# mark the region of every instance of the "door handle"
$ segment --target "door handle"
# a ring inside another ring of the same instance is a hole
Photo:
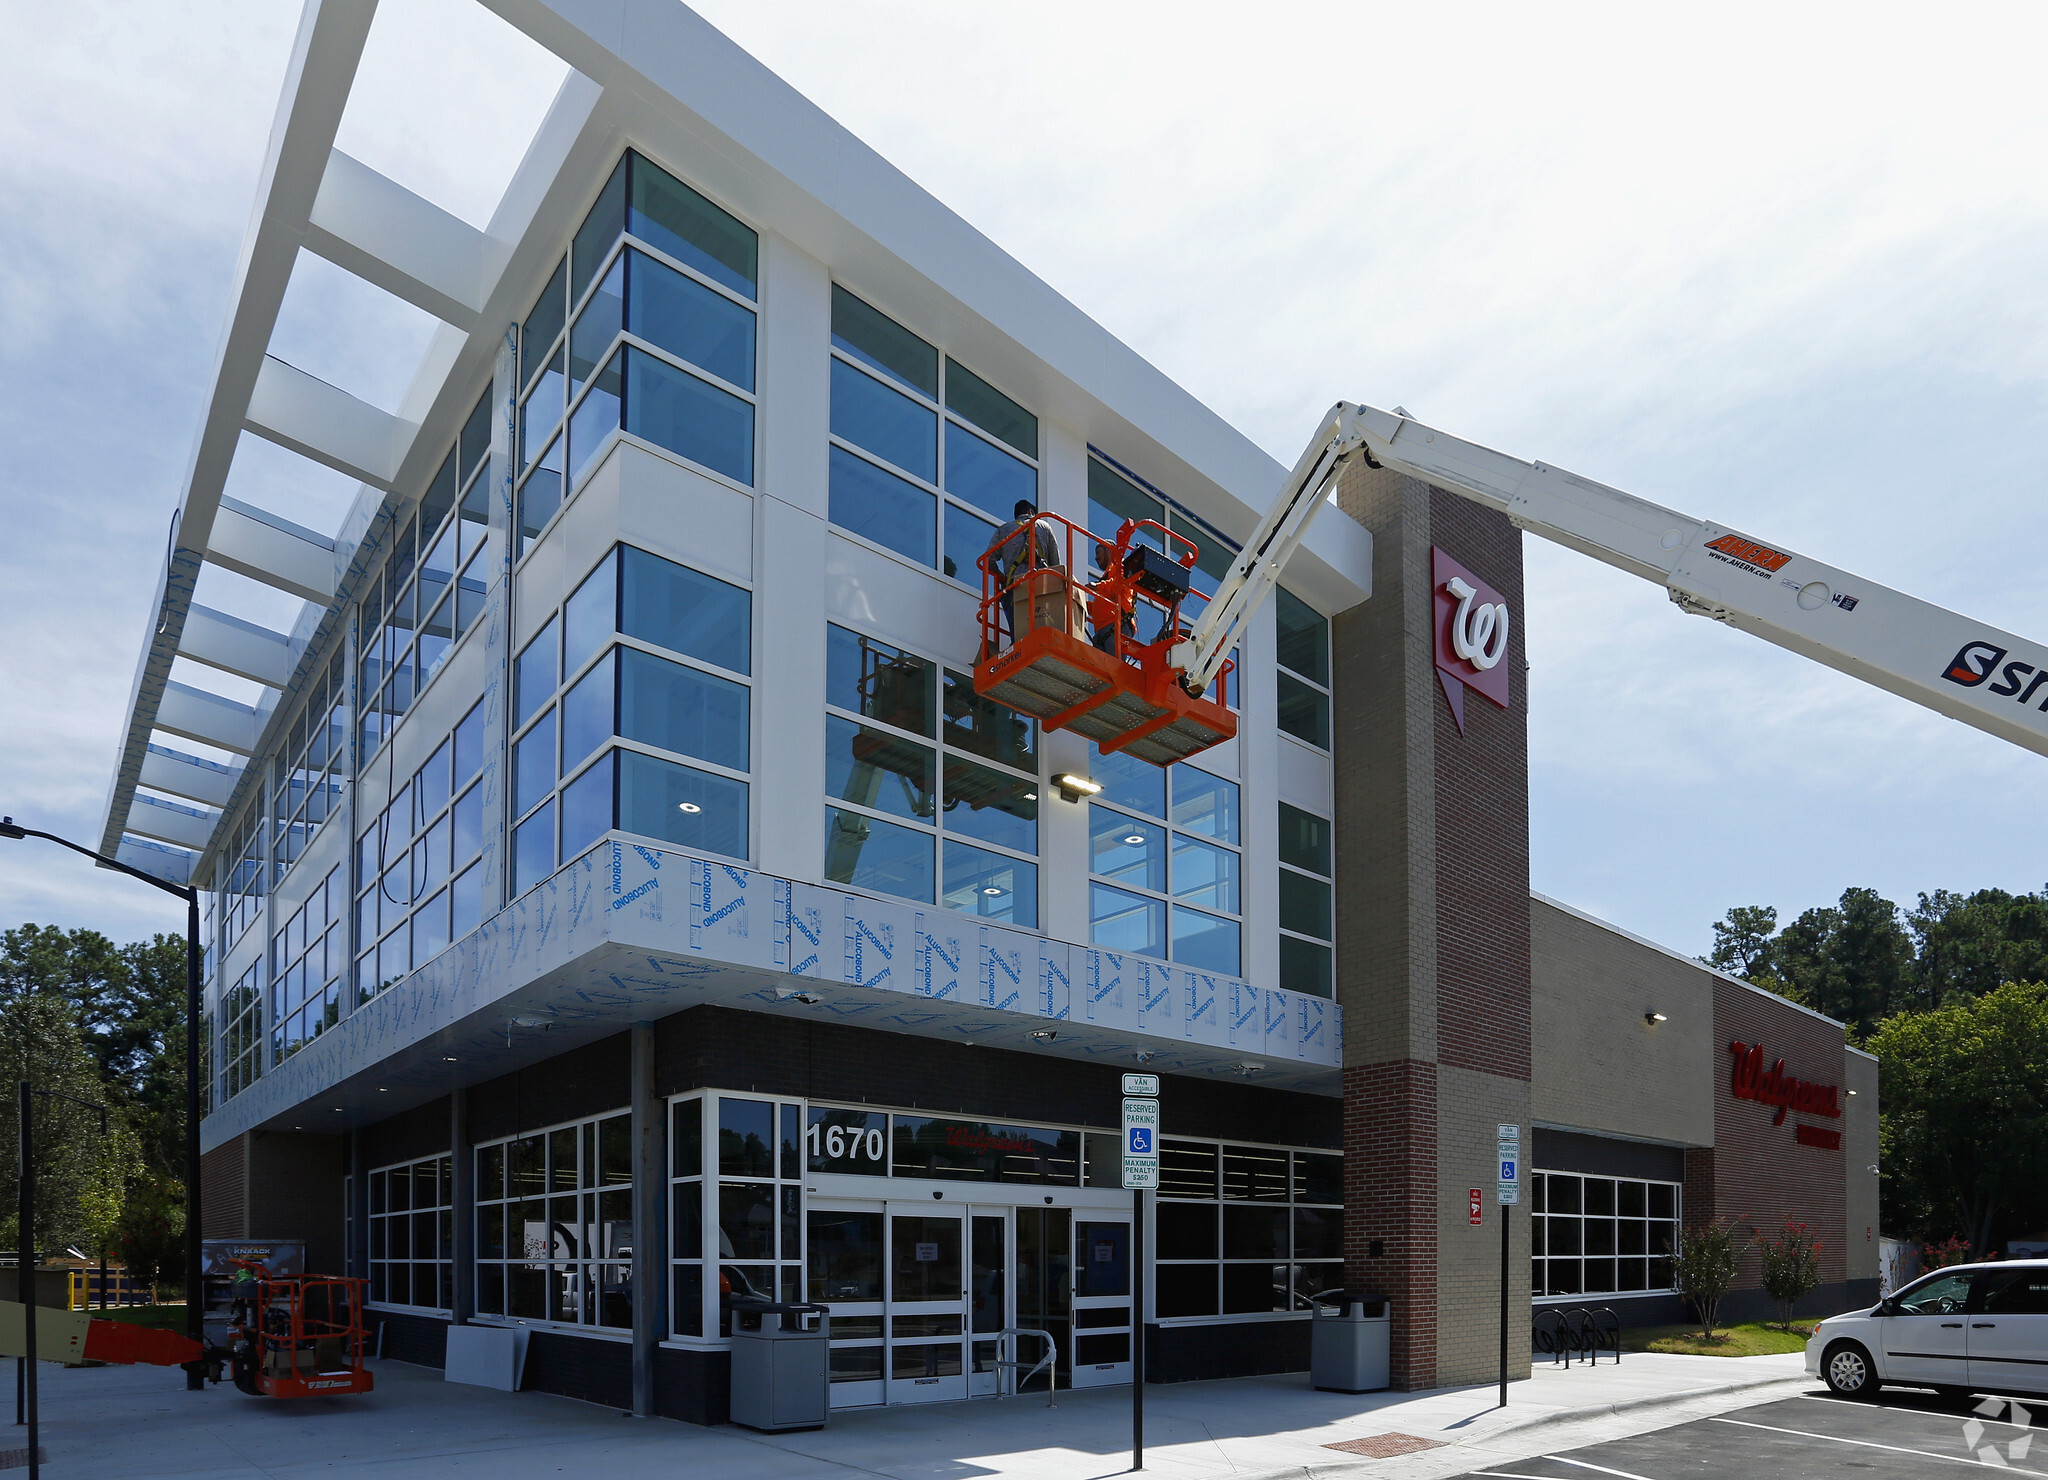
[[[1962,1329],[1963,1323],[1958,1322],[1943,1322],[1940,1326],[1944,1329]]]
[[[1995,1329],[1995,1323],[1973,1323],[1973,1329]]]

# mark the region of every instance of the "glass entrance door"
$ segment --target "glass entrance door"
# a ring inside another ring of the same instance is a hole
[[[885,1216],[881,1205],[837,1205],[814,1202],[807,1212],[806,1298],[830,1308],[829,1382],[831,1407],[873,1406],[884,1402],[885,1340]]]
[[[968,1379],[970,1395],[993,1395],[1001,1393],[1000,1333],[1008,1323],[1009,1302],[1008,1221],[1007,1209],[973,1209],[970,1218],[969,1299],[970,1334]]]
[[[901,1203],[888,1208],[889,1244],[887,1307],[887,1402],[894,1404],[963,1398],[967,1392],[965,1370],[966,1280],[964,1220],[961,1210],[940,1211],[926,1206],[907,1212]]]
[[[1060,1388],[1072,1387],[1072,1213],[1069,1209],[1023,1206],[1015,1211],[1016,1267],[1016,1327],[1048,1331],[1058,1348],[1057,1372]],[[1042,1390],[1048,1385],[1045,1373],[1026,1384],[1021,1379],[1041,1353],[1040,1344],[1027,1337],[1019,1340],[1018,1358],[1025,1364],[1018,1372],[1021,1391]]]
[[[1080,1213],[1074,1222],[1073,1285],[1073,1343],[1071,1385],[1078,1387],[1125,1383],[1131,1380],[1131,1330],[1133,1303],[1131,1256],[1131,1222],[1127,1216],[1103,1216]]]

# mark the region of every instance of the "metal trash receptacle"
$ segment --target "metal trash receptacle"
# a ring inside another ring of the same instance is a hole
[[[815,1304],[775,1302],[756,1297],[739,1297],[728,1304],[732,1314],[730,1421],[764,1432],[823,1428],[829,1413],[829,1307]]]
[[[1373,1292],[1334,1290],[1313,1296],[1311,1371],[1312,1385],[1317,1390],[1357,1393],[1388,1389],[1391,1383],[1390,1352],[1391,1319],[1387,1297]]]

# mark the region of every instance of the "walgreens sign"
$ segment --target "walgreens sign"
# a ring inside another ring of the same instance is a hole
[[[1801,1114],[1837,1118],[1841,1115],[1839,1086],[1807,1081],[1788,1074],[1782,1057],[1766,1068],[1762,1045],[1737,1042],[1728,1045],[1733,1059],[1731,1088],[1735,1098],[1753,1100],[1778,1108],[1772,1124],[1782,1124],[1788,1110]]]

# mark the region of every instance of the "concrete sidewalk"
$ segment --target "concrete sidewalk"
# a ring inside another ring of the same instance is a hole
[[[1129,1469],[1130,1389],[1062,1393],[1050,1408],[1044,1396],[838,1413],[825,1431],[785,1435],[628,1419],[617,1411],[535,1393],[509,1394],[445,1383],[437,1370],[377,1362],[378,1391],[366,1397],[274,1402],[246,1397],[227,1385],[188,1395],[175,1369],[43,1368],[43,1440],[52,1480],[286,1477],[304,1474],[511,1480],[572,1474],[631,1480],[692,1470],[730,1480],[969,1480],[1101,1480]],[[1511,1386],[1509,1408],[1496,1409],[1494,1387],[1353,1396],[1314,1392],[1303,1375],[1148,1387],[1146,1471],[1187,1480],[1340,1473],[1392,1474],[1430,1480],[1566,1447],[1639,1433],[1799,1391],[1804,1382],[1799,1355],[1737,1359],[1630,1353],[1618,1366],[1549,1368]],[[1434,1442],[1405,1457],[1376,1458],[1327,1447],[1393,1434]]]

